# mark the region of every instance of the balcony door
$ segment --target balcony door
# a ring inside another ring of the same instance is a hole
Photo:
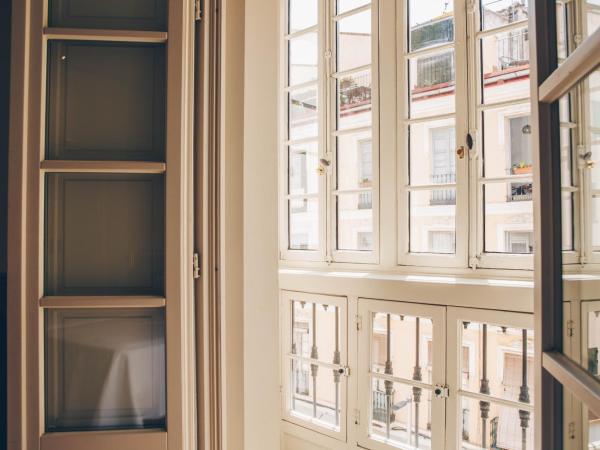
[[[14,343],[11,402],[10,448],[55,450],[96,449],[127,450],[188,449],[194,440],[195,383],[193,365],[188,364],[193,347],[192,241],[190,217],[192,168],[191,124],[193,33],[193,4],[182,0],[25,0],[14,3],[15,63],[23,81],[14,84],[12,149],[21,169],[11,175],[12,195],[20,209],[20,224],[13,219],[13,262],[23,269],[12,277],[11,303],[16,321],[11,332],[21,340]]]

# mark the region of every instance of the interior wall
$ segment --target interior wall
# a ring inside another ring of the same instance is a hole
[[[280,415],[279,396],[278,347],[278,282],[277,177],[278,129],[277,111],[278,85],[279,7],[283,2],[276,0],[246,0],[245,8],[244,172],[244,394],[245,450],[274,450],[279,448],[279,419]]]
[[[9,78],[10,66],[9,62],[10,46],[10,0],[0,0],[0,342],[4,343],[0,347],[0,437],[0,450],[6,449],[7,445],[5,436],[7,435],[6,424],[7,411],[6,406],[6,350],[6,280],[7,262],[6,258],[7,236],[7,190],[8,158],[8,118],[9,96]]]

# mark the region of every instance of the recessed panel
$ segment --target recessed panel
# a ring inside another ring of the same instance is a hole
[[[88,28],[97,29],[119,29],[165,31],[167,26],[166,0],[49,0],[49,23],[53,27]]]
[[[165,135],[165,47],[160,44],[133,44],[86,42],[53,41],[49,43],[46,152],[49,159],[94,160],[138,160],[159,161],[164,160]]]
[[[65,310],[47,310],[46,315],[46,380],[46,428],[47,432],[129,428],[164,428],[166,411],[165,403],[165,344],[164,315],[162,309],[132,309],[118,310],[96,309],[69,309]]]
[[[162,295],[164,282],[164,188],[162,175],[48,174],[46,186],[46,234],[45,287],[46,295]]]

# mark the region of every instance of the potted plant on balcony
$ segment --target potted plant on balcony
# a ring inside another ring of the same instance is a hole
[[[514,164],[511,169],[512,173],[512,174],[516,175],[531,174],[532,170],[532,165],[530,164],[526,164],[526,163],[522,161],[518,164]]]

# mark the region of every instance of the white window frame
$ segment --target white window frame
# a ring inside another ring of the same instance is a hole
[[[445,384],[446,374],[445,352],[446,338],[446,307],[401,302],[366,299],[360,298],[358,302],[358,320],[362,325],[358,337],[358,380],[358,403],[362,418],[358,426],[358,444],[363,447],[375,450],[386,450],[399,447],[386,443],[384,439],[372,438],[369,431],[370,418],[372,413],[372,395],[371,354],[373,329],[371,317],[375,313],[379,313],[431,318],[433,322],[432,350],[433,354],[432,380],[431,387]],[[445,438],[445,399],[432,397],[432,402],[439,402],[440,407],[431,409],[431,418],[432,448],[442,448]],[[388,376],[390,380],[396,381],[409,386],[414,385],[415,382],[396,376]],[[427,340],[421,339],[421,344]],[[424,381],[420,384],[429,384]],[[394,341],[392,337],[392,346]]]
[[[311,362],[311,359],[300,356],[292,356],[291,352],[292,344],[291,340],[293,327],[291,306],[292,302],[305,302],[309,304],[324,304],[339,308],[339,341],[340,361],[338,365],[326,363],[323,359],[319,359],[318,364],[320,370],[346,369],[348,364],[348,301],[346,297],[342,297],[286,291],[281,291],[280,298],[280,353],[281,357],[280,376],[282,389],[281,408],[283,420],[312,430],[344,442],[347,440],[348,378],[345,374],[340,376],[340,406],[339,431],[323,422],[293,414],[291,406],[291,398],[293,386],[291,382],[291,366],[290,362],[294,359],[305,362]]]
[[[316,26],[287,35],[289,15],[289,0],[282,0],[284,4],[281,20],[282,39],[280,75],[281,85],[279,139],[282,148],[280,160],[279,180],[280,192],[280,260],[377,264],[379,260],[379,83],[378,61],[379,43],[378,39],[379,17],[378,0],[371,0],[371,3],[336,15],[336,0],[318,0],[318,22]],[[318,137],[309,141],[319,140],[319,159],[328,161],[330,165],[314,168],[325,172],[319,179],[318,193],[313,196],[319,200],[319,250],[295,250],[289,248],[289,221],[287,196],[288,176],[288,144],[293,141],[287,141],[287,116],[288,112],[287,93],[292,89],[287,85],[288,57],[287,43],[290,38],[314,31],[318,32],[318,80],[297,86],[310,86],[318,83],[318,118],[319,128]],[[336,166],[336,137],[341,134],[371,130],[372,164],[372,217],[373,247],[372,251],[358,250],[341,250],[337,248]],[[341,76],[359,72],[368,68],[371,72],[371,102],[372,122],[370,126],[336,131],[336,80]],[[353,14],[371,9],[371,64],[338,73],[334,71],[336,46],[336,22]]]
[[[461,370],[460,363],[462,356],[462,330],[464,321],[471,322],[485,323],[489,325],[505,326],[513,328],[533,330],[533,314],[523,313],[455,307],[447,307],[447,378],[450,389],[450,394],[447,400],[447,416],[450,420],[447,427],[446,440],[446,449],[461,449],[462,438],[461,434],[462,426],[462,415],[461,398],[466,397],[477,400],[489,397],[489,401],[525,409],[525,404],[490,396],[480,397],[484,394],[474,394],[462,390],[461,383]],[[533,413],[533,402],[526,407]],[[533,433],[533,418],[529,425]],[[450,422],[454,416],[455,423]],[[530,396],[534,390],[530,389]],[[495,355],[488,355],[489,358]]]

